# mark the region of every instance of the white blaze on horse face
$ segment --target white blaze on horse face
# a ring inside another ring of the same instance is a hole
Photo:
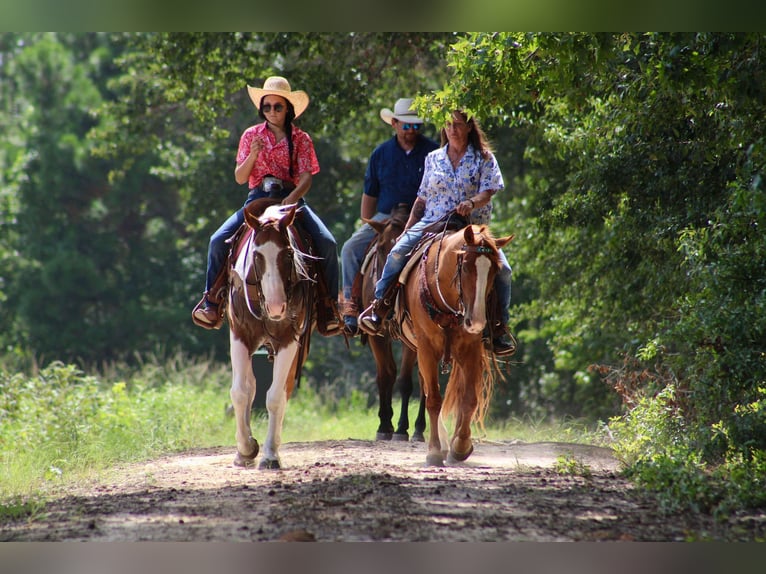
[[[263,258],[264,268],[261,277],[261,287],[264,297],[267,316],[273,320],[281,320],[285,315],[287,311],[287,299],[282,278],[279,271],[278,260],[283,250],[273,242],[270,241],[260,246],[259,251]]]
[[[473,334],[478,334],[484,330],[486,323],[486,314],[485,299],[487,291],[489,273],[491,268],[491,262],[488,257],[482,256],[476,258],[476,281],[475,298],[472,305],[471,316],[465,318],[470,320],[463,321],[467,331]]]

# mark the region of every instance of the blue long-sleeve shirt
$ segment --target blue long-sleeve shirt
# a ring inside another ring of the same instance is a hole
[[[430,139],[420,135],[414,148],[408,153],[403,150],[398,143],[395,136],[377,146],[370,156],[365,175],[364,184],[364,194],[377,198],[377,211],[383,213],[390,213],[393,207],[400,203],[406,203],[411,205],[415,201],[423,173],[425,158],[430,152],[439,147],[437,143]]]

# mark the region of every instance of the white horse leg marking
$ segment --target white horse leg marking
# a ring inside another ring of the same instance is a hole
[[[266,405],[268,412],[268,429],[263,451],[263,462],[272,461],[279,464],[279,457],[278,450],[281,443],[281,435],[287,400],[287,377],[294,360],[298,351],[298,341],[292,341],[284,347],[276,354],[273,367],[273,380],[266,397]]]
[[[487,257],[478,257],[476,260],[476,268],[477,274],[475,296],[472,307],[472,316],[465,321],[466,329],[469,333],[477,334],[483,331],[486,325],[486,319],[485,298],[487,287],[487,281],[491,263]]]
[[[232,385],[230,391],[230,395],[236,418],[236,439],[238,451],[245,458],[252,456],[257,448],[257,444],[251,435],[250,418],[250,410],[255,395],[256,387],[255,377],[253,373],[250,354],[246,346],[230,331],[230,351],[232,367]]]
[[[441,451],[445,453],[449,450],[449,445],[448,430],[444,421],[443,414],[440,412],[438,419],[438,432],[440,444]]]

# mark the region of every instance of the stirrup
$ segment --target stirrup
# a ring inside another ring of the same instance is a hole
[[[516,340],[510,332],[503,332],[492,339],[491,344],[493,353],[498,356],[510,356],[515,354],[518,346]],[[502,340],[507,337],[507,341]]]
[[[360,315],[358,319],[358,325],[361,330],[367,334],[373,336],[378,336],[382,329],[383,323],[389,310],[382,299],[375,299]]]
[[[220,329],[223,323],[223,314],[221,305],[214,305],[208,301],[207,296],[203,295],[202,299],[196,305],[192,312],[192,319],[195,324],[209,330],[215,330]],[[211,321],[205,319],[209,319],[207,312],[212,310],[216,316],[216,321]]]

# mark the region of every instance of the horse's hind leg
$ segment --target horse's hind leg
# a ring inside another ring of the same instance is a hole
[[[266,396],[266,405],[268,412],[268,428],[261,461],[259,469],[281,469],[281,463],[278,451],[281,441],[281,435],[284,417],[289,393],[291,392],[297,367],[298,342],[292,341],[278,351],[274,359],[273,374],[273,379]]]
[[[396,364],[393,354],[391,341],[388,337],[372,337],[368,339],[376,364],[376,381],[378,389],[379,405],[378,409],[379,425],[376,434],[376,440],[391,440],[394,432],[392,399],[394,383],[396,376]]]
[[[424,442],[425,438],[424,434],[426,429],[425,408],[426,402],[421,390],[421,393],[419,404],[418,413],[415,421],[414,430],[412,437],[412,442]]]
[[[255,458],[259,451],[259,446],[256,440],[252,437],[250,423],[250,411],[255,395],[256,383],[252,368],[250,352],[244,343],[235,338],[234,334],[230,332],[230,351],[232,366],[232,385],[230,391],[230,395],[235,415],[236,429],[237,455],[234,461],[234,465],[246,468],[253,466]]]
[[[409,427],[409,401],[411,397],[413,389],[413,372],[416,359],[416,353],[403,343],[402,348],[402,356],[397,383],[401,393],[401,405],[400,416],[397,424],[397,428],[393,435],[393,440],[407,441],[409,437],[408,431]],[[420,401],[419,416],[423,425],[419,433],[419,439],[415,439],[418,432],[418,428],[416,423],[416,431],[413,436],[413,440],[424,441],[423,432],[425,426],[424,409],[424,402]]]

